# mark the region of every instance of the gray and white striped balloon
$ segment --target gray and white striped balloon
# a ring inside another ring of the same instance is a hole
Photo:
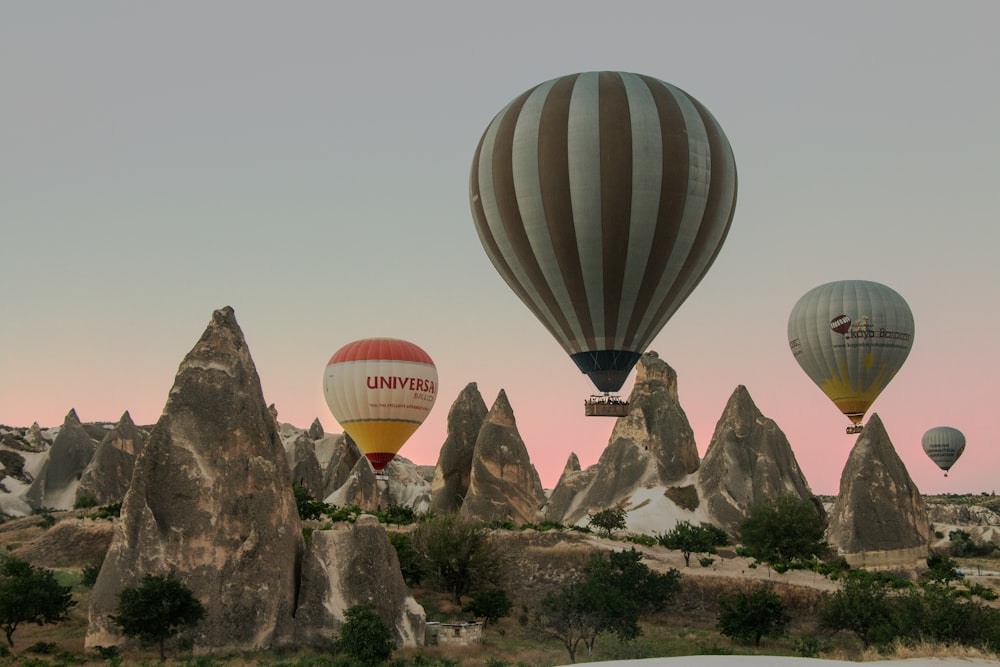
[[[673,85],[648,76],[619,72],[587,72],[553,79],[528,90],[505,107],[487,127],[476,151],[470,176],[470,200],[476,227],[485,251],[504,280],[601,391],[618,391],[641,353],[700,282],[719,252],[732,222],[737,190],[736,166],[730,145],[719,123],[697,100]]]

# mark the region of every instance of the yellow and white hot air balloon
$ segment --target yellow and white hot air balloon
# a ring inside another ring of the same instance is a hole
[[[511,101],[485,129],[475,153],[470,176],[470,202],[475,225],[486,254],[502,278],[602,393],[617,392],[648,345],[701,281],[718,254],[730,228],[737,195],[737,173],[732,149],[719,123],[701,103],[676,86],[648,76],[624,72],[601,71],[567,75],[537,85]]]
[[[352,342],[339,349],[328,362],[323,376],[323,388],[326,401],[332,414],[370,462],[375,471],[382,471],[408,439],[425,420],[436,400],[438,381],[437,371],[431,357],[422,349],[411,342],[392,338],[370,338]]]
[[[940,468],[944,471],[946,478],[948,472],[964,451],[966,444],[965,435],[957,429],[946,426],[939,426],[930,429],[924,433],[921,440],[922,448],[930,459]]]
[[[806,373],[852,423],[846,433],[859,433],[863,427],[861,423],[872,404],[901,368],[911,349],[914,335],[914,319],[908,304],[896,291],[880,283],[861,280],[843,280],[820,285],[803,295],[792,309],[788,323],[788,342],[795,359]]]

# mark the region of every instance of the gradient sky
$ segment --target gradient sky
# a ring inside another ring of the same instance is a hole
[[[623,70],[652,75],[685,89],[713,111],[732,143],[739,173],[739,196],[730,236],[711,271],[650,347],[678,371],[680,399],[703,455],[728,398],[740,383],[786,434],[815,493],[835,493],[854,437],[843,434],[847,421],[800,369],[787,348],[786,319],[797,298],[819,283],[850,278],[881,281],[900,292],[913,309],[917,330],[909,360],[873,407],[922,493],[1000,491],[1000,454],[996,434],[1000,271],[996,195],[1000,174],[1000,51],[996,39],[1000,5],[992,0],[958,2],[504,2],[339,3],[242,1],[142,3],[13,2],[0,4],[0,424],[56,426],[72,407],[84,421],[116,421],[126,409],[140,425],[157,421],[181,360],[199,338],[216,307],[233,306],[278,419],[305,428],[318,416],[328,432],[341,432],[321,396],[322,369],[333,352],[348,341],[371,336],[405,337],[427,350],[438,366],[441,390],[433,413],[400,453],[419,463],[435,463],[451,402],[468,382],[476,382],[488,406],[505,389],[529,452],[547,488],[554,485],[571,451],[591,466],[606,446],[614,420],[582,417],[592,386],[496,274],[475,236],[468,200],[468,176],[475,145],[494,114],[525,89],[556,76],[587,70]],[[963,430],[969,447],[947,479],[922,453],[920,435],[937,424]]]

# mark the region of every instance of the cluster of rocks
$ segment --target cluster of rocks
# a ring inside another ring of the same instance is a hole
[[[508,398],[502,389],[489,409],[473,381],[462,390],[448,411],[447,434],[435,466],[418,466],[398,456],[387,468],[388,483],[381,483],[348,435],[325,433],[318,419],[305,430],[278,422],[276,407],[266,405],[252,358],[231,307],[216,311],[200,340],[183,360],[160,420],[152,427],[136,427],[127,411],[116,424],[82,424],[73,410],[57,430],[0,428],[0,489],[21,493],[0,493],[0,512],[17,515],[42,507],[67,508],[83,499],[96,504],[122,501],[121,515],[90,601],[89,647],[123,642],[110,620],[119,592],[149,574],[175,572],[206,606],[208,616],[193,641],[199,649],[256,648],[317,642],[337,631],[347,607],[364,601],[375,604],[401,644],[420,643],[425,616],[404,585],[394,551],[379,523],[361,519],[350,529],[314,532],[307,547],[295,506],[292,482],[331,504],[374,510],[396,504],[427,511],[524,524],[546,520],[569,525],[586,523],[591,513],[614,506],[625,507],[629,530],[651,533],[666,531],[679,521],[712,523],[734,533],[753,503],[782,494],[813,501],[822,512],[780,427],[760,412],[744,385],[734,389],[704,455],[700,460],[691,427],[679,402],[676,372],[652,351],[640,359],[627,413],[616,421],[609,444],[596,464],[584,469],[572,453],[555,488],[547,496],[521,437]],[[858,440],[845,467],[837,500],[828,514],[830,544],[858,564],[890,564],[926,556],[930,535],[926,507],[876,414]]]

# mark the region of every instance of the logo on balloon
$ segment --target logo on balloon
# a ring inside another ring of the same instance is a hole
[[[830,322],[830,326],[833,331],[839,334],[843,334],[847,333],[851,326],[851,318],[845,314],[843,314],[836,317]]]

